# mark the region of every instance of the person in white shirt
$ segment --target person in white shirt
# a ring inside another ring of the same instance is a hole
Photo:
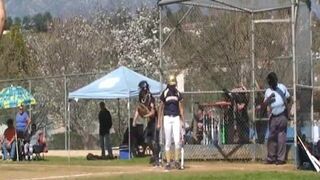
[[[286,140],[287,122],[289,117],[288,112],[290,112],[289,104],[291,104],[291,99],[290,94],[287,89],[285,85],[278,83],[278,79],[276,73],[270,72],[266,78],[269,85],[269,88],[266,90],[264,99],[263,106],[269,106],[270,111],[271,111],[270,115],[269,124],[269,133],[267,146],[268,156],[267,154],[266,164],[275,164],[279,165],[281,164],[285,164],[286,146]]]

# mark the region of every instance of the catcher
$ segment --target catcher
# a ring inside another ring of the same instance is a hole
[[[137,121],[138,117],[144,118],[148,119],[147,126],[144,131],[144,137],[146,145],[150,148],[152,152],[152,156],[150,160],[150,164],[151,163],[155,166],[159,166],[159,152],[160,148],[159,141],[159,132],[156,128],[157,118],[156,120],[157,114],[155,106],[155,100],[151,93],[150,94],[149,84],[145,81],[141,81],[138,85],[140,90],[139,95],[139,104],[137,108],[136,109],[133,121],[133,127],[135,127],[138,122]]]

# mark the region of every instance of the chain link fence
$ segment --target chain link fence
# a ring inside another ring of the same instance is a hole
[[[99,149],[99,143],[98,139],[99,127],[98,114],[100,110],[99,103],[101,101],[105,101],[113,117],[113,127],[116,131],[112,136],[113,143],[115,146],[119,145],[123,138],[124,130],[127,124],[127,102],[123,100],[108,101],[102,100],[88,100],[70,101],[70,139],[68,137],[68,102],[68,93],[86,85],[105,74],[106,73],[94,73],[90,74],[85,74],[35,78],[27,80],[7,80],[0,83],[1,89],[12,85],[17,86],[21,86],[29,90],[36,100],[37,104],[26,107],[26,109],[31,117],[33,123],[37,124],[37,129],[44,130],[46,133],[46,137],[48,142],[49,150],[53,150],[57,149],[62,150],[67,150],[70,141],[70,149],[74,150],[95,149]],[[8,118],[14,119],[18,109],[11,108],[13,109],[1,109],[1,123],[3,127],[2,129],[6,128],[5,123]]]
[[[184,76],[184,96],[190,125],[192,129],[188,135],[188,144],[185,148],[187,159],[223,159],[227,160],[240,159],[246,160],[257,159],[264,159],[266,155],[266,139],[268,135],[268,111],[259,109],[259,105],[263,102],[264,92],[268,86],[266,79],[267,74],[273,71],[278,75],[279,82],[285,84],[293,98],[294,104],[291,120],[288,121],[287,138],[288,159],[296,159],[295,143],[295,127],[297,126],[297,135],[302,135],[302,131],[309,131],[312,120],[311,108],[312,78],[310,28],[310,16],[307,12],[306,4],[300,3],[294,25],[290,7],[281,9],[247,13],[237,9],[215,8],[214,4],[206,6],[208,2],[199,3],[195,2],[171,4],[161,7],[161,37],[162,59],[164,74],[175,73]],[[203,118],[196,123],[193,123],[199,119],[194,117],[200,114]],[[244,111],[239,111],[241,104],[245,106]],[[232,93],[228,94],[222,89],[227,89]],[[202,130],[197,133],[196,128]],[[239,91],[239,86],[244,89]],[[226,105],[220,107],[221,103]]]
[[[183,94],[187,125],[185,159],[201,160],[210,159],[237,160],[249,160],[264,159],[266,155],[266,138],[268,134],[268,117],[267,110],[260,110],[259,106],[264,98],[264,91],[268,87],[265,80],[267,74],[271,71],[276,72],[280,82],[287,86],[291,95],[296,91],[295,101],[296,111],[293,111],[293,119],[288,122],[287,142],[288,146],[288,159],[294,159],[295,125],[299,136],[305,134],[307,140],[315,142],[316,125],[320,122],[317,108],[319,103],[319,87],[313,93],[312,86],[318,86],[317,82],[313,83],[311,73],[318,77],[318,72],[311,72],[313,67],[308,60],[310,56],[310,44],[302,34],[307,33],[309,29],[308,22],[300,26],[301,22],[306,19],[307,13],[303,12],[298,15],[298,26],[301,27],[299,43],[296,48],[299,55],[296,59],[296,68],[294,69],[292,49],[292,29],[290,8],[253,14],[234,11],[227,11],[197,6],[174,5],[161,7],[161,37],[162,67],[164,75],[175,73],[184,76],[184,90]],[[90,149],[99,149],[98,132],[98,123],[99,101],[105,101],[112,115],[115,133],[111,135],[113,147],[123,143],[128,120],[127,100],[88,100],[71,101],[68,109],[68,93],[88,84],[106,73],[93,73],[91,74],[67,75],[63,76],[36,78],[25,80],[11,80],[1,81],[0,86],[2,88],[12,85],[20,85],[31,91],[37,101],[35,106],[28,107],[33,123],[36,123],[39,129],[45,129],[48,141],[49,149],[69,149],[77,150]],[[1,110],[1,123],[10,118],[15,118],[16,109]],[[131,111],[129,116],[133,116],[136,99],[131,99]],[[70,125],[67,123],[69,109],[70,111]],[[67,134],[67,127],[70,127],[70,140]],[[313,108],[315,116],[313,120]]]

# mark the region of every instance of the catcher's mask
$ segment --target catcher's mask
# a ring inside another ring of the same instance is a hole
[[[140,89],[140,91],[143,90],[149,90],[149,83],[148,85],[147,81],[143,80],[144,81],[141,81],[138,85]]]
[[[276,89],[278,81],[278,79],[276,73],[272,72],[268,74],[267,78],[266,78],[269,85],[272,89]]]
[[[149,83],[148,85],[147,81],[141,81],[138,85],[140,89],[139,96],[139,101],[141,102],[145,102],[147,100],[147,96],[149,93]]]

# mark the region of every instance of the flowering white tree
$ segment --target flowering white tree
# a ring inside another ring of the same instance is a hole
[[[112,35],[115,39],[115,48],[118,54],[118,65],[124,65],[136,70],[147,75],[152,76],[155,78],[159,78],[159,73],[158,69],[159,65],[159,44],[158,21],[158,15],[155,9],[142,8],[137,10],[135,14],[129,13],[127,14],[131,19],[122,23],[115,25],[112,30]],[[119,13],[115,15],[119,17]]]
[[[107,71],[120,65],[124,65],[137,71],[153,77],[159,78],[158,61],[159,44],[158,35],[158,17],[156,9],[141,8],[134,13],[132,13],[126,9],[120,9],[114,12],[108,13],[100,11],[88,18],[80,17],[64,20],[55,20],[49,29],[48,33],[44,33],[28,34],[27,41],[32,56],[37,62],[41,76],[59,75],[64,74]],[[47,106],[50,109],[49,114],[58,127],[64,124],[64,104],[64,81],[61,79],[48,79],[39,86],[35,87],[35,92]],[[73,107],[74,111],[71,117],[71,128],[83,138],[85,147],[90,147],[90,136],[97,128],[97,103],[94,103],[85,101]],[[97,77],[91,76],[89,77],[72,77],[68,78],[68,87],[69,91],[74,90],[88,83]],[[117,123],[123,123],[123,121],[113,121],[117,129]],[[115,114],[115,108],[110,110]],[[111,107],[116,107],[116,105],[111,104]],[[120,134],[123,131],[119,129]],[[46,94],[46,96],[40,95]]]

